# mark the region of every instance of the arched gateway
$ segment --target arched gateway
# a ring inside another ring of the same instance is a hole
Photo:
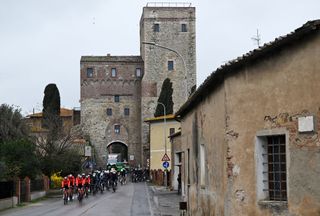
[[[108,155],[111,154],[119,154],[120,156],[120,160],[123,161],[128,161],[128,146],[124,143],[119,141],[115,141],[110,143],[107,145],[107,151]]]

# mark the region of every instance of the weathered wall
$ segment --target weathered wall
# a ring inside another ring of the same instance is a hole
[[[320,215],[320,189],[318,185],[320,162],[320,141],[318,136],[320,128],[320,98],[318,93],[320,78],[320,34],[316,37],[311,37],[293,46],[279,50],[271,55],[241,69],[237,73],[225,78],[224,82],[214,92],[183,119],[182,124],[182,143],[186,144],[183,148],[185,152],[190,148],[190,187],[186,187],[191,215]],[[258,132],[263,131],[271,132],[275,130],[283,130],[287,136],[286,151],[288,203],[278,202],[267,203],[257,199],[257,176],[261,170],[257,170],[255,146]],[[198,152],[200,144],[204,144],[206,148],[207,184],[202,189],[199,184],[199,157]],[[310,115],[315,116],[315,132],[303,133],[298,133],[298,117]],[[188,161],[186,157],[185,169],[188,169]]]
[[[312,215],[320,213],[320,190],[315,179],[320,179],[319,168],[320,161],[318,127],[314,133],[300,134],[297,130],[297,120],[298,116],[313,115],[319,121],[320,98],[318,94],[320,75],[320,37],[314,38],[293,47],[281,50],[270,57],[261,61],[255,65],[244,68],[238,74],[227,79],[225,83],[226,93],[227,119],[227,131],[233,131],[236,135],[233,139],[229,139],[227,144],[230,149],[230,153],[233,170],[237,170],[237,174],[233,172],[229,186],[232,193],[228,194],[232,202],[232,215],[249,215],[287,214],[286,211],[278,212],[273,209],[269,210],[264,205],[257,205],[256,192],[256,176],[258,171],[255,167],[255,153],[254,148],[257,131],[275,128],[285,128],[289,135],[289,149],[287,149],[287,170],[288,204],[290,213],[300,215]]]
[[[195,110],[191,113],[181,122],[182,128],[182,147],[184,151],[185,158],[184,165],[183,163],[186,179],[183,180],[187,183],[184,188],[185,192],[188,196],[188,208],[193,215],[224,215],[224,204],[229,202],[224,199],[226,191],[227,176],[226,175],[226,167],[227,147],[225,144],[225,109],[224,88],[220,87]],[[199,144],[204,144],[205,148],[205,172],[207,173],[204,188],[200,184]],[[189,157],[188,156],[188,149],[190,149]]]
[[[81,122],[85,131],[90,135],[91,140],[95,147],[100,158],[107,155],[106,149],[108,144],[117,141],[124,143],[128,146],[128,155],[134,155],[136,164],[141,164],[141,144],[140,140],[141,116],[141,97],[140,93],[141,85],[141,77],[135,77],[135,68],[141,68],[143,72],[143,63],[138,61],[136,62],[112,61],[94,62],[86,61],[81,63]],[[94,68],[94,74],[93,78],[87,78],[85,70],[89,67]],[[114,133],[114,124],[120,124],[120,134]],[[111,77],[111,68],[117,68],[117,77]],[[112,108],[112,116],[107,116],[106,112],[107,108]],[[120,102],[114,102],[114,95],[120,95]],[[124,108],[129,108],[129,116],[124,116]]]
[[[140,45],[141,55],[145,63],[145,71],[142,83],[142,88],[141,92],[142,98],[142,119],[149,118],[153,116],[155,109],[157,100],[161,90],[163,80],[168,77],[173,84],[173,92],[174,112],[185,102],[187,94],[186,93],[192,86],[196,84],[196,58],[195,23],[195,7],[144,7],[142,16],[140,22]],[[141,42],[155,42],[163,46],[168,47],[180,53],[185,62],[185,67],[181,58],[175,53],[166,49],[161,48],[150,45],[145,45]],[[144,146],[148,146],[148,124],[142,124],[142,142]],[[167,63],[169,60],[174,62],[174,70],[168,72]],[[160,32],[154,32],[153,27],[154,23],[158,23],[160,26]],[[188,32],[181,32],[181,23],[187,24]],[[187,76],[187,84],[185,78]]]

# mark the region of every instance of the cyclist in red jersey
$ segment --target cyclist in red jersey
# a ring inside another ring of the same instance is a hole
[[[75,179],[73,175],[71,174],[69,174],[68,179],[70,182],[69,196],[71,201],[73,200],[73,196],[75,185]]]
[[[64,204],[66,204],[68,200],[69,194],[70,182],[68,178],[67,177],[63,177],[65,178],[62,180],[62,187],[64,195]]]

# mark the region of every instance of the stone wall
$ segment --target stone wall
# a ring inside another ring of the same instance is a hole
[[[195,50],[196,46],[195,35],[195,7],[144,7],[142,16],[140,22],[140,44],[141,55],[144,61],[145,65],[144,69],[145,73],[142,82],[142,119],[153,117],[158,97],[160,94],[163,81],[167,78],[171,80],[174,89],[173,94],[174,112],[178,110],[181,105],[185,102],[188,94],[192,86],[196,84],[196,54]],[[148,125],[144,123],[142,126],[142,140],[143,146],[148,146]],[[142,42],[154,42],[158,44],[169,48],[178,52],[181,56],[167,49],[160,48],[155,46],[142,44]],[[174,61],[174,69],[169,71],[168,68],[168,61]],[[156,22],[160,27],[160,32],[154,32],[153,27]],[[187,24],[187,32],[181,32],[181,24]]]
[[[141,77],[136,77],[135,70],[140,67],[143,73],[143,64],[138,57],[138,61],[128,61],[128,56],[125,61],[120,57],[115,61],[113,56],[106,56],[104,60],[98,61],[94,58],[92,62],[87,56],[85,61],[81,61],[81,121],[84,131],[91,136],[90,138],[100,159],[105,158],[107,154],[107,146],[113,142],[120,142],[128,146],[128,155],[134,155],[136,164],[139,164],[141,160],[140,128],[141,112],[141,97],[140,93],[141,85]],[[86,68],[93,68],[94,74],[93,78],[87,78],[86,73]],[[111,77],[111,68],[117,68],[117,77]],[[120,134],[114,133],[114,125],[120,124]],[[129,108],[129,116],[124,115],[124,108]],[[108,117],[107,112],[107,108],[112,109],[112,115]],[[118,95],[120,99],[119,102],[115,102],[115,95]],[[137,59],[137,57],[132,58]]]

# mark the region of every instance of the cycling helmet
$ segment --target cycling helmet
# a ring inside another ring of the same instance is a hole
[[[67,180],[67,176],[65,176],[64,179]]]

